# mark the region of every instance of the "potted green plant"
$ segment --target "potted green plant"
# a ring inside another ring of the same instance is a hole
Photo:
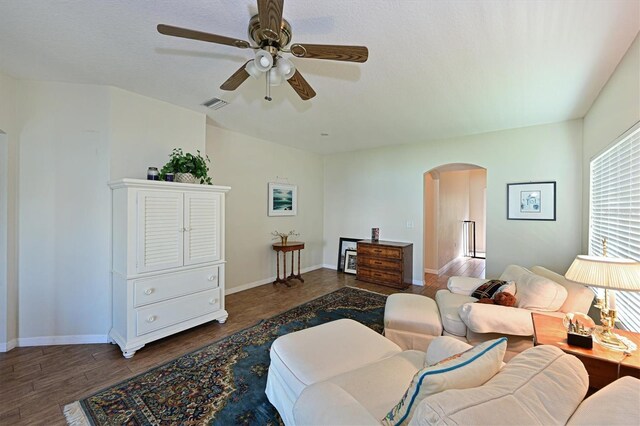
[[[174,148],[170,156],[170,160],[162,168],[160,174],[161,180],[165,180],[166,173],[175,173],[175,182],[192,183],[198,183],[212,185],[211,178],[208,176],[209,168],[207,164],[211,162],[208,156],[202,157],[198,149],[196,155],[189,153],[184,154],[182,148]]]

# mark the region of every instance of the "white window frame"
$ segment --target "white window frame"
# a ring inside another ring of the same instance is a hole
[[[589,255],[602,256],[602,244],[599,238],[607,236],[607,256],[629,258],[640,261],[640,121],[590,160],[589,217]],[[640,332],[640,292],[617,292],[616,299],[618,310],[618,318],[623,328]],[[602,213],[602,209],[608,205],[612,206],[613,214]],[[601,194],[608,189],[612,192],[609,198]],[[603,289],[593,289],[601,298]],[[598,190],[598,195],[594,197],[594,190]],[[611,220],[603,220],[606,216]],[[622,175],[617,171],[623,171]]]

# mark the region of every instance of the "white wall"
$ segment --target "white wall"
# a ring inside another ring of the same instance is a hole
[[[469,219],[469,171],[462,171],[440,172],[439,179],[438,228],[438,269],[441,269],[451,261],[461,256],[462,252],[463,231],[462,222]]]
[[[169,161],[169,155],[175,147],[182,147],[184,151],[194,153],[199,149],[204,157],[205,149],[206,115],[164,102],[116,88],[110,88],[110,121],[109,125],[111,145],[110,156],[110,179],[114,180],[126,177],[145,179],[148,166],[154,166],[159,169]]]
[[[0,304],[4,304],[10,318],[15,315],[15,320],[0,332],[0,350],[7,348],[6,340],[22,346],[59,343],[104,342],[111,323],[110,257],[111,196],[107,181],[123,177],[144,178],[149,165],[161,167],[174,147],[181,147],[186,151],[205,150],[205,115],[118,89],[103,86],[12,80],[0,74],[0,129],[8,134],[8,159],[2,158],[3,173],[16,173],[15,180],[7,180],[9,187],[15,182],[16,190],[0,196],[0,211],[7,197],[8,219],[0,224],[0,246],[3,240],[3,229],[8,228],[8,268],[0,267]],[[13,254],[17,268],[14,289],[5,283],[13,279],[10,270]],[[11,250],[11,225],[15,221],[15,249]],[[17,330],[12,337],[5,332],[17,324]],[[15,111],[15,120],[7,124],[10,111]]]
[[[324,233],[325,237],[324,262],[331,264],[336,262],[336,248],[339,236],[368,237],[371,227],[380,226],[382,239],[413,242],[414,246],[414,279],[421,279],[423,264],[423,173],[441,164],[456,163],[476,164],[487,169],[487,277],[497,276],[510,262],[528,265],[540,264],[563,273],[580,249],[581,239],[581,211],[582,119],[566,122],[509,130],[440,141],[328,155],[325,160],[325,206]],[[557,221],[506,221],[506,184],[512,182],[557,180]],[[416,228],[406,228],[406,221],[414,222]]]
[[[606,149],[612,142],[640,120],[640,32],[594,102],[584,119],[583,182],[583,229],[582,252],[587,254],[589,231],[588,227],[589,221],[590,160]]]
[[[319,267],[323,261],[323,161],[320,155],[276,144],[209,125],[207,129],[207,153],[212,159],[212,176],[215,184],[228,185],[233,189],[227,194],[226,215],[226,287],[232,292],[273,281],[276,274],[275,254],[270,247],[273,242],[271,234],[275,229],[283,233],[294,229],[301,235],[294,238],[305,242],[305,248],[301,253],[301,269]],[[268,217],[267,212],[268,182],[276,181],[279,177],[280,181],[298,185],[298,211],[296,216],[278,217]],[[337,250],[337,242],[330,247]]]
[[[17,80],[0,73],[0,129],[1,135],[0,148],[0,206],[0,352],[10,349],[16,345],[18,332],[17,328],[18,324],[17,306],[18,294],[18,265],[17,256],[18,238],[17,175],[19,167],[18,160],[18,126],[15,108],[17,85]]]
[[[21,81],[19,86],[18,113],[21,122],[20,141],[19,205],[20,213],[19,236],[19,344],[24,345],[56,342],[51,336],[105,335],[110,325],[110,289],[109,278],[110,256],[110,194],[107,186],[109,149],[108,132],[109,95],[107,87],[85,85]]]

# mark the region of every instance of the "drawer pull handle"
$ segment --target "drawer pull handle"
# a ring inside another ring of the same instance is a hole
[[[218,303],[218,299],[217,298],[214,298],[210,299],[209,303],[212,305],[214,305]]]
[[[208,278],[209,281],[215,281],[217,277],[216,275],[210,275]]]
[[[380,249],[374,249],[374,252],[379,253],[383,251]]]
[[[152,288],[148,288],[144,290],[144,294],[147,295],[151,295],[154,291],[154,289]]]
[[[154,315],[149,316],[146,320],[149,323],[154,323],[152,322],[156,321],[157,317]]]
[[[382,275],[377,273],[374,273],[374,276],[379,277],[383,276]]]
[[[380,265],[383,263],[381,262],[378,261],[374,262],[376,265]]]

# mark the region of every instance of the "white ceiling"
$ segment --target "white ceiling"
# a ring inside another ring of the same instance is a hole
[[[321,153],[328,153],[433,140],[583,117],[640,29],[640,0],[554,0],[438,1],[360,0],[285,1],[284,16],[293,26],[293,42],[366,45],[369,49],[369,61],[361,64],[293,58],[297,67],[318,94],[312,101],[301,101],[288,84],[272,89],[273,102],[264,102],[264,81],[249,79],[233,93],[217,88],[252,55],[249,50],[159,35],[155,28],[159,22],[247,40],[247,23],[257,9],[252,0],[152,0],[82,0],[72,1],[0,0],[0,71],[18,78],[112,85],[199,111],[206,112],[199,104],[215,95],[230,102],[228,107],[207,113],[216,125],[256,137]]]

